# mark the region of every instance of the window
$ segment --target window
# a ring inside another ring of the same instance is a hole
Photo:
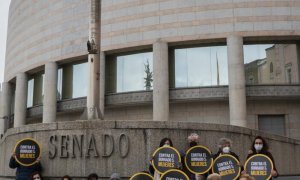
[[[64,65],[58,69],[58,76],[57,95],[57,99],[69,99],[87,96],[88,80],[88,66],[87,62],[78,62],[80,63],[68,64]]]
[[[270,66],[270,73],[273,73],[273,63],[271,61]]]
[[[209,86],[228,85],[228,74],[227,51],[227,46],[211,46],[209,47],[198,47],[190,48],[174,49],[173,54],[173,58],[170,59],[171,63],[170,67],[171,71],[170,83],[170,87],[180,88],[181,87],[194,87]]]
[[[153,86],[153,52],[143,52],[145,53],[140,53],[125,55],[116,55],[108,56],[106,62],[107,66],[106,71],[106,93],[114,93],[134,91],[151,90]]]
[[[27,107],[33,107],[31,106],[41,105],[43,102],[44,89],[43,85],[44,77],[44,73],[42,72],[40,73],[38,73],[31,76],[28,81],[27,101]]]
[[[295,67],[299,67],[299,56],[298,54],[299,50],[298,44],[257,44],[255,45],[244,45],[244,59],[245,67],[246,83],[249,84],[255,82],[255,84],[282,84],[299,83],[299,69],[295,68],[296,69],[291,69],[287,68],[287,64],[295,64]],[[248,80],[251,75],[254,80],[250,82]]]
[[[274,134],[276,134],[284,136],[285,134],[285,116],[283,115],[259,115],[258,118],[258,129],[262,131],[268,132]]]
[[[292,82],[292,64],[288,64],[285,66],[286,76],[286,80],[288,84],[291,84]]]

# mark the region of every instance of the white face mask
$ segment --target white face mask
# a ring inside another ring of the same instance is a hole
[[[254,144],[254,149],[255,147],[256,151],[260,151],[263,147],[263,144]]]
[[[170,145],[168,144],[164,144],[163,147],[170,147]]]
[[[224,152],[222,153],[226,153],[226,154],[230,152],[230,147],[223,147],[222,151]]]

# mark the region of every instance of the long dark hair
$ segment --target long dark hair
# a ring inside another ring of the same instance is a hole
[[[165,142],[168,141],[170,142],[170,146],[173,147],[173,144],[171,139],[169,138],[163,138],[160,142],[160,147],[164,146]]]
[[[70,176],[66,175],[62,177],[61,180],[64,180],[66,177],[68,180],[72,180],[72,178]]]
[[[251,149],[254,154],[256,151],[255,146],[254,148],[255,142],[258,138],[259,139],[262,140],[263,144],[263,147],[260,152],[261,153],[263,154],[268,152],[269,148],[268,144],[267,143],[264,138],[263,138],[260,136],[256,136],[252,144]]]
[[[41,173],[36,171],[36,172],[31,173],[30,176],[30,180],[33,180],[33,176],[38,174],[39,175],[41,180],[43,180],[43,178],[41,174]]]

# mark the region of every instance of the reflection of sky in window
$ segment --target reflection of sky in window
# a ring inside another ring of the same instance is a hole
[[[266,58],[266,49],[271,47],[275,44],[262,44],[258,45],[245,45],[243,46],[244,50],[244,63],[248,63],[259,59],[263,59]]]
[[[145,63],[146,65],[148,60],[151,72],[153,72],[153,54],[152,52],[148,52],[146,53],[134,54],[130,55],[120,56],[117,57],[117,92],[135,91],[140,90],[145,90],[145,82],[144,78],[146,77],[145,68]]]
[[[228,75],[227,54],[227,50],[226,46],[217,46],[213,47],[205,47],[182,49],[175,49],[175,87],[190,87],[200,86],[223,85],[228,85]],[[219,73],[219,85],[217,78]]]
[[[83,64],[79,64],[73,65],[73,90],[72,97],[75,98],[80,97],[87,96],[87,88],[88,84],[87,73],[88,68],[87,63],[81,63]]]
[[[62,72],[63,72],[62,68],[60,68],[58,69],[57,84],[57,99],[60,100],[61,100],[62,96]]]
[[[34,79],[32,79],[28,81],[28,85],[27,98],[27,107],[32,107],[33,105],[33,91],[34,83]]]

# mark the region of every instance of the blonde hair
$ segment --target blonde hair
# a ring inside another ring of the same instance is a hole
[[[221,176],[219,174],[215,173],[211,174],[207,177],[207,180],[221,180]]]
[[[248,174],[242,174],[240,177],[240,179],[245,178],[248,180],[254,180],[254,178]]]
[[[221,147],[225,145],[225,144],[229,144],[231,148],[232,146],[232,141],[230,139],[226,138],[220,138],[218,144],[219,147]]]

